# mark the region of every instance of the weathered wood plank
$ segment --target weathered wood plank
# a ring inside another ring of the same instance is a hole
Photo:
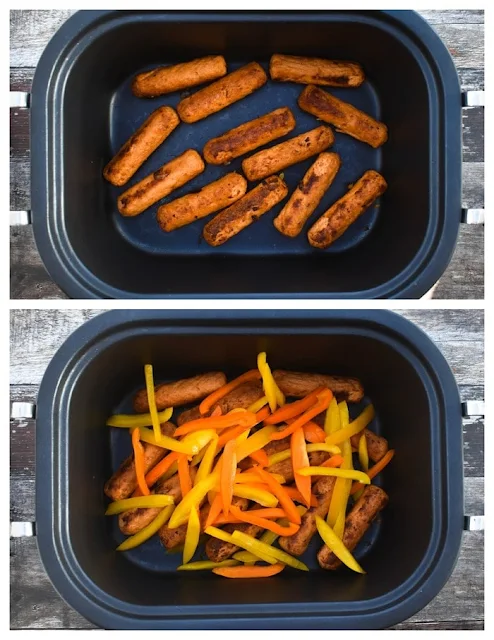
[[[463,142],[463,162],[484,162],[484,107],[469,107],[463,109],[462,114]]]
[[[463,68],[484,68],[484,26],[480,24],[435,24],[434,28],[448,49],[458,69]]]
[[[484,163],[477,163],[465,162],[462,166],[462,207],[467,208],[484,208]]]
[[[11,539],[11,629],[89,629],[95,627],[70,608],[58,595],[53,588],[41,564],[35,540],[31,538]],[[413,624],[436,623],[441,621],[457,626],[452,628],[465,628],[461,624],[465,621],[477,622],[483,619],[484,612],[483,599],[483,532],[466,532],[464,536],[458,563],[450,579],[438,596],[426,607],[407,621],[408,628],[413,628]],[[29,571],[24,570],[29,565]]]
[[[431,24],[472,24],[476,23],[480,24],[484,23],[484,10],[469,10],[419,10],[418,13]]]

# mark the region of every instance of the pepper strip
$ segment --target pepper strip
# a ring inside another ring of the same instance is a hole
[[[237,463],[250,456],[250,454],[263,448],[270,442],[270,437],[276,430],[276,426],[268,426],[262,428],[250,437],[243,443],[238,446],[237,453]]]
[[[260,410],[268,404],[268,400],[267,396],[263,396],[263,397],[256,401],[248,407],[248,411],[255,413],[259,412]]]
[[[132,443],[134,454],[134,463],[136,476],[138,487],[143,496],[147,496],[151,493],[146,482],[145,474],[144,450],[140,440],[140,432],[137,428],[132,431]]]
[[[249,510],[249,514],[252,514],[255,518],[271,520],[272,519],[285,517],[285,514],[283,510],[279,508],[262,508],[258,509],[253,509]],[[237,516],[232,515],[233,513],[232,509],[236,508],[233,504],[230,510],[230,514],[226,517],[220,514],[213,522],[214,527],[227,524],[235,524],[245,522],[245,520],[241,519]]]
[[[284,564],[279,563],[271,566],[234,566],[219,568],[215,568],[211,571],[216,574],[228,578],[252,578],[269,577],[278,574],[285,568]]]
[[[259,450],[250,454],[250,456],[253,460],[259,464],[264,467],[269,465],[269,460],[266,452],[262,449]]]
[[[310,506],[311,486],[311,478],[299,473],[300,468],[309,467],[309,460],[305,440],[303,428],[299,428],[291,435],[291,457],[294,476],[296,486],[302,496],[307,507]]]
[[[176,437],[188,434],[194,431],[206,429],[222,429],[234,426],[243,426],[247,428],[254,426],[257,422],[256,415],[246,411],[238,412],[234,411],[222,416],[201,418],[186,423],[178,428],[175,432]]]
[[[306,477],[313,476],[334,476],[338,478],[342,478],[351,480],[355,480],[364,484],[370,484],[370,479],[368,475],[360,471],[352,469],[348,469],[332,468],[320,466],[308,466],[310,467],[305,467],[298,470],[299,474]]]
[[[273,494],[277,497],[289,520],[295,524],[301,525],[301,517],[295,505],[282,485],[276,481],[271,474],[256,466],[254,470],[268,486]]]
[[[194,480],[194,485],[196,485],[207,477],[211,472],[213,466],[214,460],[216,453],[219,440],[216,433],[215,436],[208,445],[205,453],[200,463],[196,476]]]
[[[338,557],[341,562],[354,571],[365,575],[365,572],[355,559],[351,553],[332,529],[320,516],[316,515],[316,524],[319,534],[328,548]]]
[[[129,537],[117,547],[116,551],[125,551],[139,546],[153,536],[168,520],[173,512],[175,507],[173,505],[169,505],[162,510],[151,523],[132,536]]]
[[[197,508],[193,507],[190,512],[186,533],[183,554],[183,564],[187,564],[191,559],[193,557],[199,543],[200,531],[200,522]]]
[[[326,434],[324,430],[315,423],[310,421],[303,426],[304,436],[306,440],[310,443],[325,443]]]
[[[187,456],[181,454],[178,459],[178,473],[181,492],[182,498],[186,496],[192,488],[192,483],[190,475],[188,462],[187,460]],[[184,561],[184,563],[188,561]]]
[[[283,527],[274,522],[272,522],[267,518],[259,516],[252,511],[242,511],[235,506],[231,506],[230,511],[235,517],[241,521],[249,523],[271,531],[282,536],[290,536],[295,534],[301,527],[290,522],[287,527]]]
[[[259,478],[257,474],[252,471],[248,470],[241,473],[237,472],[235,478],[235,483],[238,484],[252,483],[255,484],[259,483]],[[282,475],[273,473],[272,476],[281,484],[285,484],[285,479]]]
[[[155,388],[153,376],[153,368],[151,364],[146,364],[144,368],[148,403],[149,407],[149,412],[151,417],[154,434],[156,441],[160,442],[162,436],[156,404],[155,393]]]
[[[356,419],[347,426],[332,434],[326,437],[326,444],[339,444],[357,434],[361,432],[372,420],[375,417],[375,413],[373,405],[368,405]]]
[[[286,405],[278,409],[265,420],[265,424],[278,424],[282,422],[285,422],[296,417],[304,412],[317,402],[317,394],[321,393],[326,387],[320,387],[301,399]]]
[[[216,390],[204,399],[201,401],[199,408],[201,415],[207,414],[214,404],[216,404],[219,400],[242,384],[246,382],[259,379],[261,377],[259,372],[256,368],[243,374]]]
[[[131,509],[138,508],[155,508],[168,506],[174,504],[174,500],[172,496],[168,495],[155,494],[151,495],[139,497],[134,497],[115,501],[109,504],[105,513],[106,516],[116,515]]]
[[[217,519],[220,515],[222,509],[222,505],[223,505],[221,496],[218,492],[215,497],[211,505],[210,504],[210,508],[205,524],[205,529],[212,525]]]
[[[226,532],[213,526],[209,526],[211,527],[206,528],[205,533],[221,540],[235,545],[240,547],[245,548],[243,544],[240,544],[233,541],[233,534],[229,534]],[[276,564],[276,559],[269,555],[262,550],[257,554],[259,558],[269,564]]]
[[[315,405],[302,414],[292,423],[286,428],[271,435],[271,440],[280,440],[292,434],[297,429],[302,426],[314,417],[326,409],[333,396],[332,392],[328,389],[325,389],[319,393],[317,397],[318,399]]]
[[[258,369],[262,378],[264,392],[268,399],[269,406],[272,412],[275,412],[277,406],[283,406],[285,403],[285,398],[275,381],[270,368],[267,362],[266,356],[266,352],[261,352],[258,354],[257,361]]]
[[[373,479],[378,473],[384,469],[394,456],[396,450],[390,449],[383,457],[382,459],[375,464],[369,469],[367,474],[370,479]],[[352,487],[350,492],[352,495],[365,486],[360,483],[355,483]]]
[[[287,553],[279,549],[266,544],[257,539],[238,530],[236,530],[231,534],[231,539],[234,544],[252,552],[255,555],[261,557],[261,553],[278,561],[297,569],[305,571],[309,571],[308,567],[302,562],[294,558]]]
[[[176,452],[171,452],[149,471],[145,478],[147,486],[153,486],[160,477],[170,468],[172,464],[178,460],[180,454]]]
[[[350,488],[352,484],[343,479],[337,479],[335,484],[331,501],[326,520],[329,526],[334,527],[341,510],[346,511],[347,498],[345,503],[345,497],[348,490],[348,485]],[[349,440],[345,440],[341,445],[343,461],[340,467],[348,469],[352,467],[352,458],[351,445]],[[349,425],[349,418],[348,407],[345,401],[338,405],[340,430]]]
[[[228,515],[231,505],[233,495],[234,481],[236,473],[237,464],[236,455],[236,440],[229,440],[225,446],[222,458],[223,459],[220,476],[220,490],[223,506],[223,510],[225,517]]]
[[[307,452],[310,453],[314,452],[323,451],[327,452],[333,455],[341,454],[341,448],[334,445],[328,445],[325,443],[314,443],[307,445]],[[291,449],[287,449],[276,453],[268,457],[269,465],[267,466],[271,466],[287,459],[291,458]]]
[[[234,560],[225,560],[220,562],[206,561],[200,561],[184,564],[177,567],[177,570],[191,571],[198,570],[209,570],[222,567],[232,567],[238,564],[238,561]]]
[[[248,484],[234,484],[233,489],[233,495],[237,497],[243,498],[254,501],[264,507],[275,508],[278,504],[278,498],[273,495],[266,490],[251,486]]]
[[[327,410],[325,418],[324,429],[325,432],[328,436],[340,429],[340,414],[337,401],[334,397],[330,403]]]
[[[169,528],[176,528],[187,521],[192,507],[198,507],[208,492],[214,488],[217,484],[219,479],[218,474],[212,473],[205,479],[193,487],[191,491],[183,498],[172,515],[169,522]]]
[[[153,426],[153,421],[150,413],[143,414],[117,414],[113,415],[106,421],[106,425],[116,427],[129,428]],[[171,419],[173,412],[173,408],[171,407],[163,410],[157,414],[159,423],[165,423]]]

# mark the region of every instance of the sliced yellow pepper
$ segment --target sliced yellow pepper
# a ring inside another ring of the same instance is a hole
[[[244,545],[233,541],[233,534],[229,534],[226,532],[213,526],[210,527],[206,528],[205,533],[217,538],[225,542],[228,542],[234,544],[243,548],[247,548]],[[276,560],[271,555],[267,554],[262,550],[256,554],[256,559],[265,561],[270,564],[276,564]],[[248,536],[250,539],[255,540],[255,538]]]
[[[169,505],[162,510],[153,521],[137,533],[129,537],[117,547],[116,551],[125,551],[136,547],[142,544],[154,535],[169,519],[175,508],[174,505]]]
[[[169,524],[169,528],[176,528],[188,521],[189,515],[192,508],[193,507],[199,508],[202,501],[208,492],[214,488],[219,483],[219,476],[217,473],[213,473],[191,489],[178,505],[170,519]]]
[[[200,522],[197,508],[192,506],[188,521],[183,553],[183,564],[187,564],[193,556],[197,548],[200,535]]]
[[[176,461],[174,462],[173,462],[169,469],[161,476],[160,481],[166,481],[178,472],[178,462]]]
[[[199,561],[185,564],[181,565],[176,569],[181,570],[190,571],[199,570],[210,570],[215,568],[222,567],[235,566],[239,564],[237,560],[225,560],[220,562],[206,561]]]
[[[340,413],[338,408],[338,404],[335,398],[333,397],[330,403],[326,412],[324,427],[324,430],[328,436],[340,429]]]
[[[341,448],[335,445],[331,445],[324,443],[312,443],[306,445],[307,451],[309,453],[313,452],[324,451],[334,455],[341,454]],[[285,460],[291,458],[291,449],[287,449],[276,453],[268,457],[269,466],[276,464]]]
[[[193,451],[191,455],[194,455],[198,453],[212,441],[217,436],[217,432],[213,429],[205,429],[192,432],[184,436],[181,442],[184,446],[189,448]]]
[[[238,484],[234,484],[233,491],[234,496],[251,500],[265,507],[273,508],[278,505],[278,499],[272,494],[265,490],[254,487],[249,487],[248,485]]]
[[[270,408],[273,413],[278,406],[282,407],[285,403],[285,398],[275,381],[266,359],[266,352],[260,352],[258,355],[257,362],[258,368],[262,378],[264,392],[267,397]]]
[[[205,529],[206,534],[226,542],[232,543],[231,534],[218,528],[213,526],[210,526]]]
[[[351,489],[351,481],[341,478],[337,478],[326,520],[331,527],[336,527],[336,523],[341,510],[344,514],[340,518],[336,532],[342,536],[342,525],[344,529],[344,517],[346,513],[346,506],[348,502],[349,493]],[[342,442],[341,446],[343,461],[340,469],[353,469],[352,458],[351,441],[347,439]],[[349,423],[349,416],[348,407],[346,401],[338,404],[340,430],[347,427]]]
[[[357,470],[325,467],[319,466],[310,466],[299,469],[297,473],[304,476],[336,476],[334,477],[358,481],[364,484],[370,484],[370,479],[368,475],[363,472]]]
[[[339,444],[357,434],[361,432],[372,420],[375,416],[374,406],[368,405],[358,417],[347,426],[328,436],[326,439],[326,444]]]
[[[365,434],[362,434],[359,440],[358,452],[360,464],[363,470],[367,472],[369,468],[369,459],[367,445],[367,440]]]
[[[107,420],[106,425],[116,427],[128,428],[145,427],[153,425],[152,417],[150,413],[146,413],[144,414],[116,414],[112,416]],[[165,409],[157,414],[158,418],[160,424],[168,421],[171,419],[173,412],[173,408],[171,407]]]
[[[275,425],[271,425],[262,428],[251,436],[237,447],[237,462],[239,462],[247,457],[252,453],[261,449],[269,443],[271,434],[278,430]]]
[[[231,536],[233,543],[251,552],[255,555],[263,559],[270,557],[270,558],[297,569],[305,571],[309,571],[308,567],[302,562],[293,557],[287,553],[277,548],[271,546],[261,541],[238,530],[235,530]],[[274,564],[270,560],[269,563]]]
[[[211,472],[213,465],[216,452],[218,439],[218,435],[214,432],[214,436],[208,444],[199,466],[196,476],[194,480],[194,485],[196,485],[207,477]]]
[[[266,395],[261,398],[249,406],[247,410],[253,413],[256,413],[267,404],[268,404],[268,399]]]
[[[109,504],[105,513],[105,515],[116,515],[128,510],[136,508],[155,508],[168,506],[174,504],[174,499],[171,495],[152,494],[154,495],[143,496],[119,500]]]
[[[319,534],[327,546],[339,559],[343,563],[352,570],[362,574],[366,573],[365,572],[355,559],[351,553],[331,528],[320,516],[316,515],[316,524]]]
[[[157,410],[155,396],[155,388],[153,374],[153,368],[151,364],[146,364],[144,368],[146,385],[148,403],[155,439],[158,444],[163,436],[161,433],[160,423]]]
[[[163,435],[157,440],[153,431],[144,427],[140,427],[141,440],[150,444],[168,449],[168,450],[186,454],[190,456],[193,455],[199,451],[198,446],[193,438],[186,440],[187,436],[181,441],[171,437]],[[198,432],[194,432],[187,435],[195,436]]]
[[[236,475],[235,478],[235,484],[254,483],[259,483],[260,481],[259,475],[255,473],[244,472]],[[272,473],[271,476],[277,480],[280,484],[284,484],[286,481],[284,477],[280,474]]]

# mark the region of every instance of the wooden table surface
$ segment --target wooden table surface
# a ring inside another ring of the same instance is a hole
[[[12,401],[35,401],[39,385],[48,363],[62,342],[83,322],[101,312],[93,310],[15,310],[11,312],[11,359],[10,388]],[[40,562],[35,538],[11,538],[11,627],[37,629],[88,629],[94,626],[68,606],[53,589]],[[483,532],[464,532],[460,556],[452,577],[436,598],[425,609],[397,627],[401,629],[482,629],[484,615],[483,592]],[[450,364],[459,384],[462,400],[482,400],[484,395],[483,333],[484,329],[483,310],[425,310],[397,312],[420,326],[436,343]],[[34,522],[35,452],[35,420],[11,420],[11,522]],[[483,419],[464,420],[465,515],[479,515],[484,513],[484,484]]]
[[[484,88],[484,11],[469,10],[451,11],[420,11],[444,41],[455,61],[463,90],[479,90]],[[36,11],[28,10],[11,10],[10,73],[11,90],[30,91],[35,68],[46,44],[58,28],[74,11],[68,10]],[[462,224],[457,247],[452,262],[434,290],[433,298],[462,299],[482,299],[484,295],[484,226]],[[11,298],[40,299],[61,299],[66,297],[45,271],[35,245],[31,225],[11,227]],[[484,208],[484,157],[483,128],[484,110],[481,106],[463,109],[463,208]],[[28,109],[11,110],[11,171],[10,210],[21,211],[30,209],[29,128]]]

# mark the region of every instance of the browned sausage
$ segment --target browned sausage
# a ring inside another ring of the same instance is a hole
[[[261,383],[256,381],[244,383],[226,395],[211,407],[212,412],[218,405],[221,409],[223,415],[236,408],[248,409],[248,407],[261,398],[264,394]],[[190,421],[198,419],[201,417],[198,405],[181,413],[177,420],[178,427]]]
[[[158,210],[157,220],[163,231],[169,232],[186,225],[231,205],[244,195],[247,189],[247,183],[244,177],[237,173],[233,172],[205,186],[198,192],[189,194],[161,206]]]
[[[163,508],[134,508],[119,515],[119,527],[122,533],[126,535],[132,535],[138,532],[150,523],[160,512]],[[173,496],[176,505],[178,504],[182,497],[179,479],[178,475],[176,474],[165,481],[159,482],[151,492],[153,494],[160,494]],[[191,467],[190,470],[191,479],[193,480],[197,471],[195,467]]]
[[[292,463],[290,458],[274,464],[268,467],[267,469],[270,473],[282,475],[285,479],[285,484],[289,484],[294,481],[294,477]],[[328,453],[322,451],[320,452],[313,452],[309,454],[309,461],[311,466],[318,466],[328,459],[329,455]]]
[[[323,151],[334,143],[334,135],[330,128],[325,126],[320,126],[267,149],[259,151],[242,162],[242,168],[248,180],[257,181],[280,171],[292,165],[303,161]]]
[[[368,485],[364,490],[362,495],[352,508],[345,520],[345,528],[343,536],[343,542],[349,551],[353,551],[366,532],[377,515],[388,503],[388,496],[383,490],[374,485]],[[341,565],[341,561],[334,555],[326,545],[322,546],[317,555],[318,561],[321,567],[328,570],[332,570],[336,569]]]
[[[130,179],[147,159],[164,141],[178,125],[180,121],[174,109],[167,106],[163,106],[154,111],[122,147],[115,156],[106,166],[103,172],[104,178],[115,186],[122,186]]]
[[[155,387],[155,396],[157,409],[162,410],[168,407],[174,407],[184,405],[201,400],[221,387],[226,384],[226,376],[221,372],[210,372],[169,383],[160,384]],[[138,391],[134,399],[134,409],[137,413],[141,413],[149,411],[149,407],[146,389]]]
[[[269,442],[264,448],[264,450],[268,456],[274,455],[276,453],[284,451],[290,449],[291,443],[291,436],[286,437],[280,440],[274,440]]]
[[[336,127],[338,131],[349,135],[376,148],[385,143],[388,137],[387,128],[385,124],[376,120],[367,114],[348,103],[338,99],[327,92],[313,85],[309,85],[302,92],[298,99],[298,103],[301,109],[310,113],[323,121],[331,124]]]
[[[184,544],[187,530],[187,523],[173,529],[170,529],[167,524],[163,525],[159,531],[159,536],[163,546],[167,549],[171,549]],[[207,502],[200,510],[200,522],[201,530],[203,530],[210,510],[210,506]],[[248,500],[234,496],[232,499],[232,504],[242,510],[246,509],[248,505]]]
[[[306,373],[281,370],[275,370],[273,373],[274,378],[281,391],[287,396],[294,397],[302,397],[307,395],[321,386],[326,386],[332,391],[338,401],[359,402],[364,397],[364,391],[361,382],[355,378],[328,375],[313,373]]]
[[[277,176],[272,176],[264,180],[235,203],[215,216],[204,228],[203,235],[207,243],[212,246],[220,246],[256,221],[287,196],[288,190],[286,183]]]
[[[326,476],[319,479],[315,484],[312,491],[316,498],[318,503],[318,507],[310,507],[302,517],[300,528],[293,536],[283,536],[279,538],[279,543],[282,549],[291,554],[297,556],[302,555],[306,550],[313,536],[317,532],[316,521],[316,515],[324,518],[328,513],[335,484],[336,478]]]
[[[229,558],[241,548],[229,542],[223,541],[213,537],[210,537],[205,546],[206,554],[209,559],[214,562],[220,562]],[[251,524],[246,523],[244,524],[232,524],[221,527],[226,533],[233,533],[233,531],[237,530],[254,537],[258,536],[263,530],[262,528]]]
[[[189,149],[137,183],[120,195],[117,201],[119,212],[125,216],[136,216],[178,188],[182,186],[204,171],[205,165],[200,155],[195,150]]]
[[[365,173],[351,188],[346,194],[332,205],[314,224],[308,231],[308,238],[311,245],[317,248],[325,249],[341,236],[359,216],[363,214],[377,198],[383,194],[387,187],[386,181],[378,172],[371,170]]]
[[[207,141],[203,151],[206,162],[216,165],[227,164],[234,159],[287,134],[295,128],[295,119],[289,107],[282,107],[265,115],[234,128],[220,136]]]
[[[316,209],[324,195],[331,185],[340,167],[340,156],[336,153],[322,152],[306,173],[286,204],[273,222],[274,226],[283,234],[290,237],[296,237],[302,230],[305,223]]]
[[[220,78],[228,72],[224,56],[217,56],[207,56],[187,62],[154,69],[137,75],[132,84],[132,91],[138,98],[150,98],[181,90]]]
[[[120,466],[107,482],[104,487],[104,492],[111,500],[115,501],[124,499],[130,496],[137,487],[137,483],[133,453]],[[146,473],[158,463],[168,452],[165,448],[143,442],[145,471]],[[167,422],[160,425],[162,434],[168,436],[172,436],[176,428],[171,422]]]
[[[258,63],[252,62],[229,74],[179,102],[177,110],[182,121],[192,123],[207,117],[217,112],[249,95],[266,83],[267,79],[266,73]]]
[[[270,61],[270,77],[276,81],[288,81],[305,84],[323,85],[341,87],[358,87],[364,82],[365,76],[362,67],[358,64],[353,62],[307,57],[274,54]]]
[[[368,454],[370,459],[374,462],[381,460],[388,450],[388,441],[384,438],[376,434],[371,430],[366,428],[364,432],[366,439]],[[352,446],[358,449],[359,441],[361,433],[351,437],[351,442]]]

